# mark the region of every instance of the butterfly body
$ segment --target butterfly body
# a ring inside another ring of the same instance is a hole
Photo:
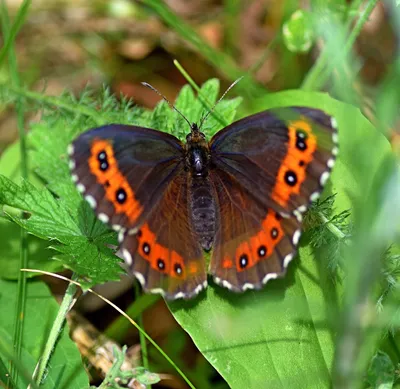
[[[336,125],[332,118],[319,110],[299,107],[261,112],[238,121],[220,131],[210,140],[193,124],[184,144],[173,136],[153,129],[115,124],[87,131],[77,138],[70,149],[72,177],[101,220],[108,223],[119,233],[120,251],[130,269],[146,290],[161,293],[168,298],[191,298],[207,285],[207,270],[202,250],[212,250],[209,271],[217,283],[234,291],[241,292],[247,289],[260,289],[268,280],[283,276],[296,251],[301,231],[301,216],[310,202],[318,197],[332,169],[337,151]]]

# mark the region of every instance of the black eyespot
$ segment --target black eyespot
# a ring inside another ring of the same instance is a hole
[[[109,168],[109,165],[107,161],[103,161],[105,162],[101,162],[100,165],[100,170],[105,171]]]
[[[165,264],[164,260],[159,258],[157,261],[157,266],[160,270],[164,270],[165,268]]]
[[[105,182],[105,186],[108,187],[110,186],[110,182],[108,180]]]
[[[290,170],[286,171],[284,178],[287,185],[291,186],[295,186],[297,182],[297,177],[296,173]]]
[[[242,254],[239,259],[239,264],[240,268],[244,269],[243,268],[247,267],[248,263],[248,258],[247,254]]]
[[[262,257],[266,256],[267,250],[267,249],[265,245],[263,245],[259,247],[258,250],[258,254],[261,258]]]
[[[303,138],[297,138],[296,143],[296,148],[300,150],[301,151],[305,151],[307,149],[307,145]]]
[[[102,161],[106,161],[107,159],[107,155],[105,151],[103,150],[99,152],[97,156],[98,160],[102,162]]]
[[[127,197],[126,191],[123,188],[119,188],[116,192],[116,199],[119,204],[123,204],[126,201]]]
[[[271,232],[271,235],[272,239],[276,239],[278,237],[279,233],[278,229],[274,227],[273,229],[272,227],[270,234]]]
[[[174,270],[177,275],[181,275],[182,273],[182,268],[180,264],[176,263],[174,266]]]
[[[302,160],[300,160],[298,164],[300,167],[304,166],[305,164],[306,163]]]
[[[140,228],[137,232],[137,237],[140,238],[142,237],[142,231]]]
[[[298,141],[298,139],[302,139],[304,140],[308,138],[308,134],[305,131],[301,130],[296,130],[296,137]]]
[[[279,213],[275,213],[275,219],[279,221],[283,218],[282,217]]]
[[[146,241],[144,244],[143,242],[142,248],[143,252],[147,255],[151,254],[150,253],[150,246]]]

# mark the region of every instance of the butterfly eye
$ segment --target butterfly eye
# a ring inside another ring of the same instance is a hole
[[[284,178],[287,185],[291,186],[295,186],[297,182],[297,177],[296,173],[291,170],[287,170],[289,171],[286,171]]]

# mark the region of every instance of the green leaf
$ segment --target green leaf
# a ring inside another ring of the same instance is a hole
[[[335,309],[336,290],[329,279],[322,289],[315,281],[320,270],[310,248],[304,247],[300,250],[301,270],[298,262],[291,265],[285,279],[276,281],[260,291],[237,295],[224,289],[212,285],[207,288],[206,295],[195,301],[188,303],[176,302],[168,305],[179,323],[190,335],[201,352],[226,380],[231,387],[266,388],[283,388],[294,387],[315,388],[328,387],[330,379],[329,370],[333,356],[333,337],[326,319],[326,311]]]
[[[20,267],[20,259],[21,243],[20,239],[21,233],[21,227],[5,219],[0,219],[0,234],[3,243],[0,247],[0,277],[7,279],[17,279]],[[61,270],[62,266],[60,263],[50,260],[51,251],[46,249],[48,245],[42,240],[32,235],[28,235],[27,240],[29,256],[28,257],[28,267],[52,272]],[[0,172],[15,182],[19,182],[21,177],[20,156],[20,143],[17,141],[6,149],[0,159]],[[37,186],[42,186],[43,182],[31,171],[29,171],[29,180]],[[27,273],[27,277],[34,277],[37,273]]]
[[[66,208],[52,196],[50,192],[46,190],[37,190],[30,182],[23,181],[21,187],[0,174],[0,204],[5,204],[9,206],[29,213],[30,217],[26,218],[13,215],[9,213],[10,218],[36,236],[48,239],[56,239],[62,242],[68,242],[69,235],[80,235],[80,230],[75,220],[71,216]]]
[[[20,148],[20,144],[18,140],[11,145],[9,145],[0,158],[0,173],[14,181],[20,180],[21,176],[21,167]],[[30,170],[28,174],[29,181],[38,186],[43,184],[34,173]]]
[[[298,10],[292,14],[289,20],[284,23],[282,28],[283,34],[283,39],[286,47],[292,52],[298,52],[303,53],[309,51],[315,39],[314,32],[315,25],[314,27],[312,20],[312,17],[310,13],[302,10]]]
[[[372,359],[369,367],[367,379],[373,389],[389,389],[393,388],[395,377],[395,367],[389,356],[385,352],[379,351]]]
[[[334,282],[330,275],[330,271],[320,255],[320,251],[310,246],[311,234],[304,233],[302,237],[298,258],[289,266],[288,273],[284,279],[270,282],[262,291],[250,291],[238,295],[211,284],[198,299],[188,302],[179,301],[168,304],[174,316],[193,339],[198,348],[233,388],[286,388],[290,387],[313,388],[331,387],[331,369],[334,353],[335,322],[339,311],[338,303],[341,290],[340,284]],[[335,212],[340,213],[349,209],[371,189],[374,175],[390,152],[390,144],[361,114],[356,108],[339,102],[322,93],[307,93],[300,91],[288,91],[269,95],[254,102],[254,112],[276,107],[302,105],[323,109],[335,117],[338,123],[340,152],[339,157],[324,195],[336,193]]]
[[[91,283],[101,283],[113,280],[119,280],[120,276],[123,272],[118,260],[114,255],[114,251],[107,246],[115,238],[113,233],[111,233],[89,239],[85,236],[73,236],[67,237],[69,242],[68,245],[53,245],[52,248],[62,254],[55,255],[55,259],[60,260],[65,266],[69,267],[77,273],[87,277],[92,281],[86,285],[90,287]]]
[[[74,218],[66,207],[64,202],[56,199],[47,189],[38,190],[32,185],[24,180],[20,187],[5,177],[0,175],[0,203],[30,213],[28,218],[15,213],[8,212],[9,218],[32,234],[43,239],[54,241],[53,248],[64,254],[55,258],[62,260],[63,264],[78,273],[87,276],[94,283],[101,283],[110,280],[117,280],[122,272],[122,268],[118,264],[119,260],[107,246],[116,243],[115,236],[107,232],[107,228],[96,221],[91,227],[87,223],[88,218],[90,222],[94,220],[93,212],[87,213],[87,204],[79,200],[82,204],[78,209],[81,213],[82,223]],[[97,230],[94,226],[100,226]],[[56,243],[61,242],[62,246]]]
[[[21,228],[16,224],[4,219],[0,219],[0,234],[3,243],[0,246],[0,278],[17,280],[20,269],[20,259],[21,243],[20,238],[21,232]],[[32,269],[38,269],[52,272],[56,272],[62,269],[61,263],[51,260],[51,251],[47,248],[48,244],[44,241],[32,235],[27,235],[28,251],[28,267]],[[32,277],[38,274],[35,273],[27,273],[27,277]]]
[[[31,376],[40,357],[50,327],[58,310],[58,305],[49,291],[46,285],[41,282],[27,282],[27,300],[24,325],[22,357],[20,363],[26,371]],[[68,336],[68,326],[64,327],[51,358],[48,373],[41,388],[46,389],[62,388],[75,389],[81,389],[89,386],[88,378],[83,367],[80,354],[76,346]],[[8,281],[0,280],[0,309],[2,313],[0,323],[0,332],[1,344],[6,346],[9,354],[12,349],[12,341],[16,302],[16,283]],[[0,360],[8,367],[8,358],[0,352]],[[28,387],[20,378],[18,389]]]

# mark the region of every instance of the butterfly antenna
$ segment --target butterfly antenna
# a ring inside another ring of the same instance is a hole
[[[164,95],[151,85],[145,82],[142,82],[141,84],[151,89],[152,90],[165,100],[170,107],[172,109],[176,111],[188,124],[191,129],[192,127],[192,125],[191,124],[185,116],[168,100]]]
[[[203,124],[210,114],[214,111],[215,107],[219,104],[230,90],[240,81],[245,77],[243,76],[242,76],[239,78],[231,84],[223,94],[209,111],[201,120],[200,123],[199,128],[201,128]]]

